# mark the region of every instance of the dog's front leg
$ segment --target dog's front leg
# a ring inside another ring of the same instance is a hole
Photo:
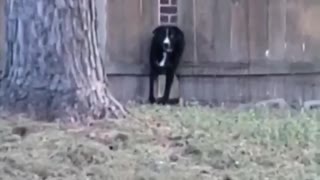
[[[156,74],[152,72],[151,72],[149,76],[149,101],[151,104],[155,103],[154,90],[154,82],[156,79]]]
[[[164,93],[162,98],[159,99],[158,103],[160,104],[164,104],[168,103],[169,98],[172,84],[173,82],[174,77],[174,73],[172,72],[170,72],[166,74],[166,81]]]

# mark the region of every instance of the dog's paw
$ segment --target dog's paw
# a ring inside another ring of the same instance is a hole
[[[154,97],[150,97],[149,99],[149,103],[154,104],[156,101]]]
[[[157,100],[157,104],[165,105],[167,103],[168,99],[164,98],[160,98]]]

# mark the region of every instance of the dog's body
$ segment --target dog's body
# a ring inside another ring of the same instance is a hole
[[[156,102],[154,95],[154,83],[158,76],[164,74],[166,75],[166,81],[164,93],[162,98],[160,98],[157,102],[161,104],[165,104],[168,102],[171,88],[175,73],[178,66],[180,62],[180,59],[184,50],[185,44],[184,33],[177,27],[173,25],[162,25],[154,29],[153,33],[153,37],[151,42],[150,57],[150,75],[149,102],[152,103]]]

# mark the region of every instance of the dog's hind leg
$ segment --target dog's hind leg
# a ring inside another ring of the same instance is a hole
[[[168,72],[166,75],[166,80],[164,93],[162,99],[161,97],[158,101],[159,104],[164,104],[168,103],[169,98],[172,84],[173,82],[174,77],[174,73],[172,72]]]
[[[149,101],[151,104],[155,103],[154,90],[154,83],[157,77],[157,76],[156,74],[151,72],[149,76]]]

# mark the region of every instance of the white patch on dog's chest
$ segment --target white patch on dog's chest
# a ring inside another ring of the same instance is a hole
[[[167,59],[167,54],[165,51],[163,54],[163,57],[159,64],[160,67],[164,67],[165,63]]]

